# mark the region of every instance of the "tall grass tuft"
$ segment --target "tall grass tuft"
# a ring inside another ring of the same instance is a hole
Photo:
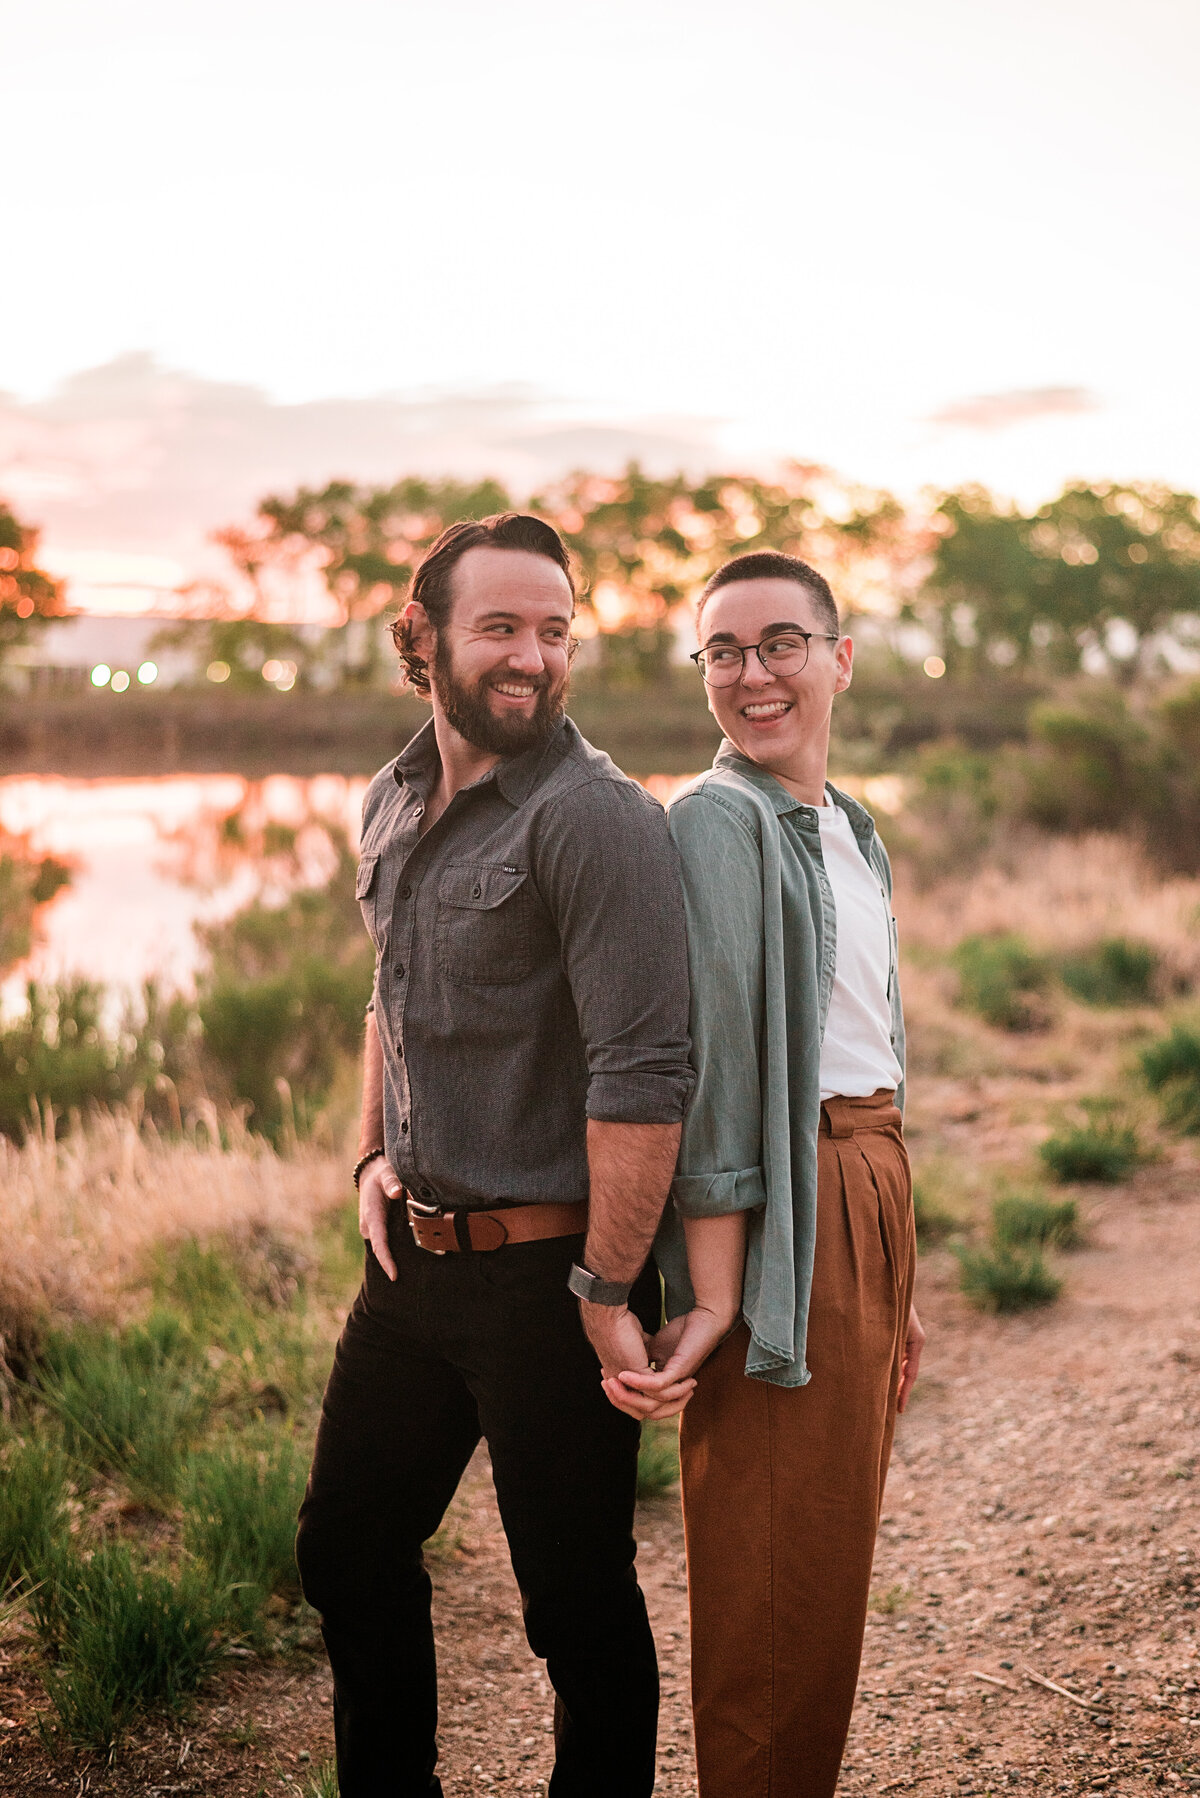
[[[1146,1003],[1152,999],[1154,982],[1159,966],[1159,956],[1149,944],[1122,937],[1108,937],[1090,948],[1065,957],[1060,964],[1061,977],[1069,992],[1089,1004],[1108,1007]]]
[[[637,1490],[639,1498],[650,1498],[667,1490],[678,1481],[680,1473],[677,1420],[669,1419],[643,1423],[638,1457]]]
[[[229,1594],[230,1613],[240,1630],[262,1640],[262,1608],[272,1595],[298,1595],[299,1584],[293,1550],[297,1515],[307,1476],[308,1458],[289,1435],[280,1434],[256,1451],[253,1440],[241,1435],[199,1450],[191,1456],[183,1484],[184,1544],[208,1572],[214,1586]]]
[[[1141,1056],[1142,1072],[1149,1086],[1161,1099],[1165,1121],[1187,1134],[1200,1134],[1200,1028],[1176,1024],[1169,1033],[1143,1049]]]
[[[1135,1127],[1101,1116],[1091,1118],[1086,1124],[1067,1128],[1052,1136],[1039,1146],[1039,1155],[1051,1175],[1061,1183],[1093,1182],[1115,1184],[1126,1178],[1145,1158]]]
[[[169,1506],[177,1490],[185,1452],[206,1423],[212,1398],[212,1381],[180,1319],[170,1312],[154,1312],[145,1324],[113,1336],[93,1326],[53,1335],[47,1342],[39,1381],[40,1397],[59,1421],[66,1449],[81,1465],[120,1477],[136,1500],[157,1510]]]
[[[959,1247],[955,1249],[960,1265],[960,1289],[971,1304],[981,1310],[1007,1314],[1050,1304],[1059,1296],[1063,1284],[1046,1266],[1039,1249],[1033,1248],[1022,1250],[1005,1247],[978,1249]]]
[[[335,1763],[330,1760],[323,1761],[310,1773],[304,1798],[338,1798],[339,1786]]]
[[[913,1199],[916,1236],[919,1249],[934,1246],[944,1241],[961,1227],[959,1218],[943,1204],[934,1186],[923,1177],[917,1177],[913,1184]]]
[[[997,1246],[1007,1248],[1025,1245],[1050,1246],[1066,1249],[1080,1246],[1083,1239],[1076,1202],[1072,1200],[1055,1201],[1035,1194],[1006,1194],[995,1201],[992,1213],[992,1239]]]
[[[1002,933],[966,936],[956,947],[952,956],[960,980],[960,1003],[996,1027],[1016,1032],[1042,1028],[1050,1019],[1044,994],[1050,983],[1051,968],[1048,958],[1034,950],[1021,935]]]
[[[11,1440],[0,1459],[0,1590],[19,1581],[35,1583],[42,1577],[67,1531],[68,1461],[60,1446],[52,1440],[28,1438]]]
[[[102,1750],[111,1750],[127,1727],[142,1713],[157,1708],[177,1710],[200,1683],[220,1650],[216,1633],[221,1605],[202,1569],[186,1565],[177,1577],[137,1563],[124,1543],[110,1543],[96,1549],[87,1559],[72,1550],[62,1553],[51,1577],[33,1596],[32,1608],[47,1657],[40,1674],[64,1733],[74,1740]]]

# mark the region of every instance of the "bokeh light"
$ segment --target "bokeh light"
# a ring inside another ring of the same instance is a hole
[[[141,663],[137,670],[137,681],[143,685],[150,685],[156,680],[159,672],[156,663],[150,659]]]
[[[231,669],[229,664],[222,660],[214,660],[207,665],[206,674],[208,680],[215,683],[222,683],[230,679]]]
[[[946,663],[940,656],[932,655],[925,659],[923,666],[924,672],[928,677],[936,679],[942,677],[946,672]]]
[[[100,663],[92,668],[90,676],[91,684],[97,688],[103,688],[110,682],[112,671],[108,664]]]
[[[111,690],[115,692],[124,692],[130,687],[130,676],[126,670],[118,670],[112,675],[111,684]]]

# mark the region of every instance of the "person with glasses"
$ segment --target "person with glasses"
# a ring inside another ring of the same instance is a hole
[[[797,557],[765,552],[737,557],[712,576],[699,601],[697,665],[725,737],[711,770],[691,783],[669,808],[669,830],[681,857],[688,939],[694,1093],[685,1119],[677,1174],[656,1245],[670,1320],[650,1345],[654,1365],[605,1380],[611,1402],[643,1418],[681,1413],[681,1457],[692,1637],[692,1689],[700,1798],[832,1798],[837,1781],[857,1683],[875,1541],[895,1422],[915,1383],[924,1335],[912,1302],[915,1247],[911,1178],[901,1127],[904,1045],[888,857],[866,810],[826,780],[832,705],[851,682],[853,650],[826,579]],[[681,1398],[677,1382],[698,1375],[695,1391]]]

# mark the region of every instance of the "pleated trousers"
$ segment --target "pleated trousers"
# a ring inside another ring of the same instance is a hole
[[[817,1232],[807,1351],[811,1379],[804,1387],[786,1388],[745,1377],[748,1332],[742,1324],[704,1366],[681,1422],[681,1460],[692,1641],[692,1689],[700,1798],[831,1798],[837,1783],[860,1666],[873,1554],[895,1424],[897,1392],[916,1261],[911,1176],[893,1093],[883,1091],[868,1098],[834,1098],[823,1104],[818,1146]]]

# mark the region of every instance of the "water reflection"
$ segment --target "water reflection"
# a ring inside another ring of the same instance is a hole
[[[0,830],[27,838],[32,853],[60,857],[72,867],[72,882],[38,914],[39,938],[31,955],[0,986],[0,1002],[8,1013],[21,1005],[26,980],[52,981],[76,973],[108,987],[130,991],[154,975],[168,988],[190,990],[198,956],[193,925],[222,919],[257,893],[282,892],[297,880],[320,880],[328,873],[329,836],[313,822],[326,821],[356,845],[366,777],[273,775],[260,780],[224,773],[96,780],[24,775],[0,779]],[[638,778],[664,804],[689,776],[649,775]]]

